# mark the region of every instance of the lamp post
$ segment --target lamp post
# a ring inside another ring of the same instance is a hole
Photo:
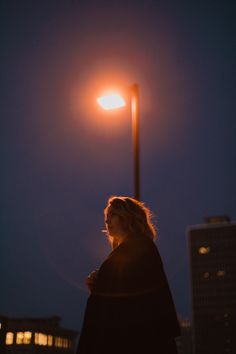
[[[139,149],[140,151],[139,142],[139,111],[140,113],[139,104],[139,88],[138,84],[134,84],[129,87],[130,99],[131,110],[132,126],[133,153],[133,157],[134,161],[133,163],[134,173],[134,195],[135,199],[140,200],[140,164]],[[106,110],[116,109],[123,107],[127,104],[124,99],[121,95],[116,93],[112,93],[112,94],[97,98],[97,101],[102,108]]]

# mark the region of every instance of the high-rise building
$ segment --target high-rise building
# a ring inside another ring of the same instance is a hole
[[[0,354],[5,353],[19,354],[26,353],[41,353],[54,354],[58,353],[65,354],[74,354],[76,347],[76,341],[78,334],[78,332],[60,327],[60,318],[56,316],[48,318],[9,318],[4,316],[0,316]]]
[[[192,329],[191,324],[189,320],[185,318],[180,318],[182,317],[178,316],[181,331],[181,335],[180,336],[176,338],[176,342],[178,351],[178,354],[193,354],[192,335]]]
[[[188,235],[190,258],[192,297],[193,319],[193,334],[195,354],[213,354],[236,353],[236,222],[231,222],[227,216],[205,218],[205,223],[201,225],[191,226],[188,229]]]

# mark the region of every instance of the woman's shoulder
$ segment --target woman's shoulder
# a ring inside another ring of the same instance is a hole
[[[155,262],[162,263],[160,255],[157,247],[153,240],[147,237],[143,236],[138,236],[137,238],[133,237],[129,239],[123,243],[123,252],[126,253],[128,258],[140,260],[138,259],[147,259],[148,262],[154,261]]]
[[[162,267],[162,261],[157,247],[155,243],[150,239],[144,236],[136,236],[138,237],[133,236],[128,238],[123,242],[116,248],[111,252],[104,262],[104,265],[112,267],[113,263],[115,267],[120,266],[120,267],[124,266],[124,267],[130,264],[135,264],[141,262],[146,262],[153,265],[155,264]]]
[[[133,236],[127,239],[124,243],[125,244],[129,247],[136,250],[136,249],[144,252],[158,252],[157,247],[153,240],[146,236],[140,235],[136,236]]]

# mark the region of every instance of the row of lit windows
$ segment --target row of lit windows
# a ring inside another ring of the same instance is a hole
[[[225,276],[226,272],[223,270],[219,270],[216,272],[216,276],[221,278]],[[208,279],[210,277],[210,273],[208,272],[204,272],[203,274],[203,278],[206,279]]]
[[[42,333],[34,333],[34,344],[36,345],[49,346],[53,346],[63,348],[67,348],[71,347],[71,342],[69,339],[55,336],[49,335]],[[5,341],[6,345],[12,345],[14,342],[14,337],[16,337],[16,341],[15,339],[16,344],[30,344],[33,336],[32,332],[26,331],[24,332],[19,332],[15,333],[11,332],[7,332]]]
[[[37,345],[48,346],[52,346],[53,344],[53,339],[52,335],[47,335],[43,333],[35,333],[34,336],[34,343]]]
[[[195,285],[203,279],[210,279],[215,280],[213,279],[221,278],[221,279],[226,277],[226,271],[224,270],[219,270],[216,272],[210,272],[208,271],[200,273],[196,273],[193,278],[195,283]],[[227,278],[228,280],[228,277]]]
[[[211,277],[213,280],[215,275],[216,277],[220,278],[224,278],[226,275],[226,271],[224,270],[219,270],[216,272],[210,272],[208,271],[200,273],[202,274],[196,273],[194,276],[195,282],[201,279],[201,278],[208,279]]]

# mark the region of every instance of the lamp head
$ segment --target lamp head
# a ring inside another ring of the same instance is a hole
[[[97,98],[97,100],[98,104],[105,110],[111,110],[123,107],[126,105],[124,98],[119,94],[117,93],[113,93]]]

